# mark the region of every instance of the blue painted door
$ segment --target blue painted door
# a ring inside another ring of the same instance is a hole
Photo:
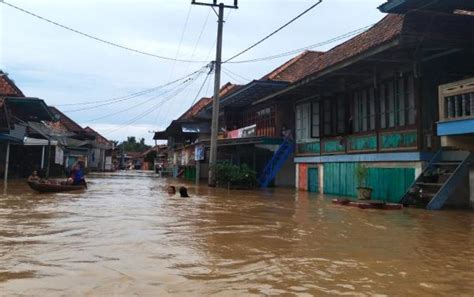
[[[318,168],[308,168],[308,188],[309,192],[319,192],[319,175]]]

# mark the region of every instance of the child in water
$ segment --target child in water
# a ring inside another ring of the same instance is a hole
[[[168,189],[168,194],[173,195],[177,194],[176,193],[176,188],[173,186],[169,186]]]
[[[190,197],[187,192],[187,189],[184,187],[180,187],[179,192],[180,192],[180,196],[184,198]]]

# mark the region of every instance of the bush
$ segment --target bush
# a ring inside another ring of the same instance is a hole
[[[239,188],[251,188],[256,186],[257,182],[256,177],[257,175],[255,171],[245,164],[240,166],[234,165],[227,161],[216,164],[216,179],[217,185],[226,187]]]

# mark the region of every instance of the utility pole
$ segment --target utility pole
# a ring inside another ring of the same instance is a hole
[[[216,186],[216,175],[215,171],[217,162],[218,130],[219,118],[219,96],[221,75],[222,53],[223,26],[224,22],[224,8],[238,9],[238,0],[234,0],[234,5],[226,5],[223,3],[217,4],[217,0],[213,0],[213,3],[203,3],[192,0],[192,4],[197,5],[210,6],[213,10],[215,6],[219,8],[218,15],[218,29],[217,36],[216,59],[214,62],[215,70],[214,95],[213,100],[211,135],[211,140],[209,168],[209,179],[208,184],[211,188]]]

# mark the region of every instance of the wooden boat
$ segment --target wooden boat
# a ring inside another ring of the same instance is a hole
[[[28,185],[34,190],[40,193],[56,193],[63,192],[78,191],[83,190],[87,188],[87,184],[81,185],[66,185],[58,183],[50,183],[32,182],[28,182]]]
[[[353,207],[357,207],[361,209],[371,209],[392,210],[399,210],[403,208],[403,204],[385,203],[384,201],[374,200],[366,200],[368,201],[362,200],[352,201],[348,199],[334,199],[333,198],[332,203],[340,205]]]

